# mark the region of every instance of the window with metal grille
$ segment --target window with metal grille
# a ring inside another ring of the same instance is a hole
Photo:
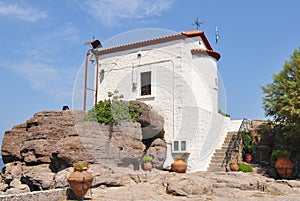
[[[151,71],[147,72],[145,72],[141,73],[141,96],[147,95],[151,95]]]

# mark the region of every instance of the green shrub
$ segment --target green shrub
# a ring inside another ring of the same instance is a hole
[[[149,155],[144,155],[142,159],[142,163],[151,162],[153,160],[153,156]]]
[[[248,131],[243,131],[242,136],[243,147],[243,151],[247,154],[248,152],[248,154],[252,154],[255,149],[255,147],[252,143],[252,138],[250,136]]]
[[[136,122],[138,118],[141,114],[143,112],[139,105],[135,104],[130,104],[127,102],[123,100],[123,95],[118,95],[118,91],[114,91],[114,93],[108,92],[108,99],[102,100],[97,103],[92,109],[90,109],[84,119],[84,120],[89,121],[97,121],[101,123],[105,123],[108,124],[112,123],[116,123],[120,121],[129,121]]]
[[[88,167],[87,163],[82,162],[78,162],[74,164],[73,163],[74,168],[78,170],[82,170],[83,168],[87,168]]]
[[[253,172],[253,169],[251,165],[248,165],[243,163],[239,163],[239,167],[238,171],[247,172]]]
[[[278,149],[279,150],[274,150],[272,153],[272,157],[275,161],[276,160],[279,158],[289,158],[290,154],[290,152],[286,150],[282,150]]]

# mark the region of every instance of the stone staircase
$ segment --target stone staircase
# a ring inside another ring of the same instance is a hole
[[[207,170],[209,172],[225,172],[226,170],[227,165],[231,159],[231,153],[234,153],[235,148],[233,144],[234,144],[235,139],[237,139],[237,136],[238,132],[228,132],[222,145],[221,149],[216,149],[210,162],[210,164]]]

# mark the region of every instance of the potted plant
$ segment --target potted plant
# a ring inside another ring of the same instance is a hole
[[[275,163],[275,167],[278,174],[279,174],[281,178],[285,179],[291,176],[293,169],[293,163],[289,160],[290,152],[286,150],[282,150],[278,149],[279,150],[274,150],[272,153],[272,158],[276,161]]]
[[[239,167],[238,163],[235,161],[230,161],[229,165],[230,164],[230,166],[229,166],[231,171],[238,171]]]
[[[171,164],[171,168],[173,172],[181,173],[185,173],[187,169],[187,164],[184,160],[184,156],[182,155],[176,155],[175,158],[176,160]]]
[[[88,166],[88,164],[83,162],[79,162],[74,164],[74,171],[67,179],[68,182],[71,188],[71,189],[77,197],[83,198],[84,196],[91,186],[92,185],[93,177],[90,173],[87,172]]]
[[[153,159],[153,156],[149,155],[144,155],[142,159],[142,165],[143,163],[144,170],[149,171],[151,171],[152,167],[152,163],[151,163]]]
[[[251,162],[253,158],[252,154],[255,148],[255,146],[251,144],[246,144],[248,145],[244,145],[243,148],[245,155],[244,153],[245,160],[248,164],[249,163]]]
[[[251,162],[253,158],[252,154],[255,149],[255,147],[252,143],[252,139],[249,134],[249,131],[244,131],[242,134],[242,140],[243,146],[244,158],[247,163],[250,163]]]

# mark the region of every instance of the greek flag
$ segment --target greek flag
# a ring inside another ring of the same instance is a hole
[[[215,31],[215,36],[216,44],[218,44],[219,40],[219,33],[217,25]]]

